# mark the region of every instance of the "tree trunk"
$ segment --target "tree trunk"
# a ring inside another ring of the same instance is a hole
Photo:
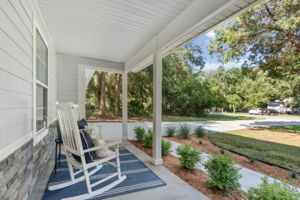
[[[117,75],[119,76],[118,83],[119,88],[118,97],[118,110],[120,111],[122,108],[122,94],[123,94],[121,90],[122,88],[122,75],[121,74]]]
[[[114,114],[117,115],[119,110],[118,109],[118,105],[119,97],[118,93],[119,95],[119,74],[115,74],[114,93]]]
[[[105,72],[101,72],[101,90],[100,101],[101,111],[101,115],[106,115],[106,76]]]
[[[96,98],[96,104],[97,104],[96,106],[98,111],[102,110],[101,109],[101,92],[100,90],[96,90],[95,92]],[[99,87],[101,84],[101,75],[97,70],[94,74],[94,86],[101,88]]]

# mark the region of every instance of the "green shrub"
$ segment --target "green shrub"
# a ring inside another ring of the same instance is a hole
[[[171,148],[172,144],[170,141],[162,139],[162,156],[166,156],[167,155],[171,152]]]
[[[182,167],[191,170],[193,170],[198,162],[200,161],[200,156],[201,152],[197,149],[191,145],[186,144],[180,146],[176,149],[177,153],[180,157],[179,159]]]
[[[198,143],[201,144],[203,143],[200,139]]]
[[[190,128],[186,125],[188,124],[182,124],[181,126],[180,124],[179,131],[178,129],[180,137],[184,139],[189,139]]]
[[[143,127],[139,126],[138,126],[134,128],[134,131],[136,139],[140,142],[142,142],[144,138],[145,133],[145,129]]]
[[[195,130],[195,134],[198,136],[196,137],[203,138],[205,135],[204,129],[200,126],[198,126]]]
[[[143,141],[142,141],[147,148],[152,148],[152,144],[153,136],[152,129],[148,129],[148,133],[144,135]]]
[[[225,191],[227,194],[231,194],[232,191],[237,189],[240,188],[239,180],[242,176],[238,173],[239,169],[235,167],[234,166],[235,162],[233,158],[229,154],[225,153],[223,154],[214,155],[209,161],[204,164],[204,166],[207,170],[210,178],[209,182],[209,186],[215,188]]]
[[[262,178],[262,184],[257,188],[250,188],[248,191],[248,199],[251,200],[299,200],[300,198],[300,193],[299,193],[291,186],[285,183],[276,182],[270,183],[269,183],[267,178]]]
[[[128,113],[130,117],[133,116],[146,116],[150,114],[148,109],[144,107],[143,102],[139,100],[132,100],[128,102]]]
[[[176,128],[174,127],[167,127],[167,134],[170,138],[171,137],[175,135]]]
[[[257,159],[256,155],[252,154],[251,156],[250,154],[249,160],[251,164],[255,164],[254,163]]]
[[[298,173],[294,170],[292,171],[291,172],[291,178],[296,179],[298,178]]]
[[[225,154],[225,150],[223,149],[221,149],[220,152],[221,154]]]

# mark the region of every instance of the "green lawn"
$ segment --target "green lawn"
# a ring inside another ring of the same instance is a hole
[[[219,146],[232,151],[248,156],[254,156],[259,159],[264,161],[282,166],[293,170],[300,171],[300,138],[299,134],[300,130],[300,126],[285,126],[283,127],[274,127],[266,128],[248,129],[233,131],[226,133],[219,133],[209,134],[208,137],[210,141]]]
[[[166,116],[164,115],[162,120],[165,122],[183,122],[204,121],[220,121],[241,120],[261,120],[266,118],[258,117],[238,116],[215,115],[208,115],[204,117],[200,117],[182,116]],[[122,121],[122,117],[118,116],[106,116],[104,117],[95,112],[88,111],[86,114],[89,121],[112,121],[117,122]],[[136,116],[134,117],[129,117],[129,121],[132,122],[151,122],[152,120],[152,116]]]
[[[201,121],[222,121],[239,120],[261,120],[265,118],[257,117],[253,117],[239,116],[235,116],[217,115],[208,115],[205,117],[194,117],[176,116],[163,116],[163,121],[170,122],[176,122]]]
[[[300,125],[296,125],[292,126],[277,126],[267,127],[266,129],[273,131],[282,132],[286,132],[295,134],[300,135]]]

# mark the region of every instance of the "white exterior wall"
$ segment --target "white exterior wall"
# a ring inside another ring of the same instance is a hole
[[[55,119],[56,113],[55,107],[56,103],[56,56],[54,46],[48,33],[47,29],[41,16],[35,0],[1,0],[0,5],[0,160],[6,157],[32,138],[33,134],[32,130],[34,121],[33,120],[33,71],[33,20],[34,18],[39,27],[42,34],[48,45],[49,58],[48,67],[48,116]]]
[[[105,61],[101,60],[70,55],[58,53],[57,55],[58,77],[58,100],[60,103],[71,102],[78,104],[78,92],[79,84],[85,84],[78,81],[78,66],[81,65],[91,66],[92,67],[101,69],[106,68],[107,70],[116,71],[122,72],[124,68],[124,64]],[[81,94],[84,95],[86,94]]]

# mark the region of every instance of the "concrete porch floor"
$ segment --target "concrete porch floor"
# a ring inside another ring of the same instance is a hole
[[[124,195],[109,198],[106,200],[209,200],[209,198],[200,192],[171,172],[163,166],[153,166],[151,163],[151,158],[146,154],[130,143],[125,141],[122,146],[126,147],[130,152],[134,154],[137,158],[143,162],[168,185],[152,189],[131,193]]]

